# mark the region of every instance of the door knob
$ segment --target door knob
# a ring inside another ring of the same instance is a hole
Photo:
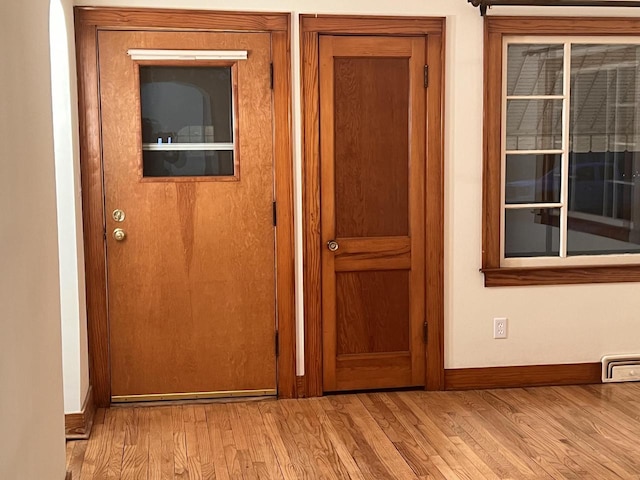
[[[123,241],[126,237],[126,232],[122,229],[120,228],[116,228],[113,232],[113,236],[116,241]]]
[[[327,243],[327,245],[328,249],[332,252],[334,252],[338,250],[339,248],[339,244],[334,240],[332,240]]]

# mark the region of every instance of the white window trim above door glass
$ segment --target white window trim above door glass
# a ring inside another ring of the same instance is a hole
[[[501,190],[500,233],[500,266],[504,268],[615,265],[640,265],[640,253],[592,254],[569,255],[567,249],[569,206],[569,173],[570,131],[571,73],[571,48],[573,44],[585,45],[589,44],[606,45],[624,44],[629,45],[640,45],[640,38],[633,36],[608,37],[588,36],[543,36],[515,35],[503,37],[502,48],[502,82],[501,91],[502,102],[501,157],[500,186]],[[552,44],[562,46],[563,50],[562,71],[563,75],[562,90],[561,94],[537,95],[508,95],[507,88],[508,58],[508,46],[516,44]],[[519,150],[507,149],[507,100],[556,100],[562,103],[561,131],[562,141],[561,148]],[[560,196],[557,202],[506,203],[506,155],[555,154],[561,156],[560,179]],[[512,257],[507,258],[505,254],[505,213],[510,210],[536,209],[551,208],[560,210],[558,256]],[[613,222],[617,219],[606,217]]]
[[[128,49],[127,54],[134,60],[226,60],[246,60],[248,57],[248,52],[245,50],[164,50],[142,49]]]

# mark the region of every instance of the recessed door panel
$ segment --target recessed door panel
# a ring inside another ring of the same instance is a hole
[[[323,350],[324,391],[416,386],[424,385],[425,259],[424,203],[425,165],[425,99],[424,73],[426,38],[422,37],[347,37],[321,36],[320,41],[321,232],[322,240]]]
[[[336,236],[341,237],[359,237],[409,235],[408,209],[408,165],[409,145],[407,141],[408,123],[409,61],[405,58],[358,58],[349,57],[334,59],[335,117],[335,186]]]

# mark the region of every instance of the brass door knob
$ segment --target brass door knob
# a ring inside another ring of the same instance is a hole
[[[126,237],[126,232],[122,229],[120,228],[116,228],[113,232],[113,236],[116,241],[123,241]]]
[[[334,240],[332,240],[327,243],[327,245],[328,249],[332,252],[334,252],[338,250],[339,248],[339,244]]]

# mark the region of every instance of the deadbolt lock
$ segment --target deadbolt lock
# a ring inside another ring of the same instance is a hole
[[[334,240],[332,240],[327,243],[327,245],[328,249],[332,252],[334,252],[338,250],[339,248],[339,244]]]
[[[116,241],[123,241],[126,237],[126,232],[122,229],[120,228],[116,228],[113,232],[113,236]]]
[[[125,220],[125,216],[126,216],[124,211],[119,209],[117,209],[113,211],[112,215],[113,219],[117,222],[121,222]]]

